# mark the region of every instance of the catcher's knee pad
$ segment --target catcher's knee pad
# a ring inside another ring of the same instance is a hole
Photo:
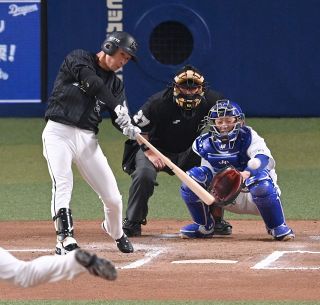
[[[265,180],[257,181],[257,182],[249,186],[249,190],[252,196],[258,198],[263,198],[275,193],[277,194],[277,191],[271,179],[267,179]]]
[[[195,167],[187,171],[187,173],[191,178],[197,182],[202,186],[205,188],[209,187],[213,176],[211,171],[206,167],[204,166],[200,166],[202,167]],[[194,202],[199,200],[198,196],[193,193],[184,182],[181,186],[181,188],[180,192],[182,197],[186,203],[189,202]]]
[[[207,188],[209,187],[213,177],[213,175],[211,171],[208,167],[204,166],[199,166],[201,167],[194,167],[191,169],[187,171],[187,173],[188,175],[202,186],[205,188]]]
[[[253,185],[257,183],[259,183],[259,181],[267,180],[271,180],[272,183],[272,180],[269,174],[269,172],[268,170],[264,170],[255,175],[254,175],[245,180],[245,186],[249,188]]]
[[[272,229],[279,226],[285,222],[285,219],[280,198],[278,192],[271,179],[265,179],[252,184],[249,188],[252,198],[258,209],[266,225],[270,229]]]
[[[74,230],[73,229],[73,222],[71,209],[66,208],[62,208],[58,211],[57,215],[53,217],[53,220],[55,225],[57,237],[57,240],[61,242],[62,241],[67,237],[73,237]]]

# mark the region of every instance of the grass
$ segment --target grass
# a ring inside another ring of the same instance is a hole
[[[46,123],[41,119],[0,119],[0,158],[1,162],[0,183],[0,200],[2,212],[0,216],[0,220],[46,220],[50,218],[51,182],[47,169],[47,164],[42,155],[41,133]],[[260,135],[264,137],[277,163],[278,181],[282,191],[282,199],[287,219],[320,219],[320,212],[318,205],[320,194],[319,182],[320,178],[320,159],[318,155],[320,148],[320,118],[296,119],[256,119],[252,118],[247,120],[248,125],[252,126]],[[186,208],[179,195],[180,182],[178,178],[160,172],[157,179],[159,183],[149,203],[149,218],[190,219]],[[118,185],[123,196],[125,208],[128,197],[128,190],[131,180],[129,176],[122,171],[121,164],[123,148],[123,144],[126,138],[112,126],[110,120],[105,120],[101,125],[99,136],[99,142],[107,157],[117,179]],[[74,173],[74,188],[71,205],[76,219],[98,219],[102,217],[102,205],[95,193],[83,180],[75,168]],[[250,219],[255,217],[251,216],[227,213],[228,219]]]

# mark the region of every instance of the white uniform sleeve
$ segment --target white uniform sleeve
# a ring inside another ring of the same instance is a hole
[[[275,161],[272,155],[263,138],[257,134],[258,133],[251,128],[252,127],[246,126],[250,129],[252,137],[251,143],[249,147],[248,148],[247,153],[250,158],[254,158],[257,154],[263,154],[268,156],[269,158],[269,162],[267,167],[269,171],[275,168]]]

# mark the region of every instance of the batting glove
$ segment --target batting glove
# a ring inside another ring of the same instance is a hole
[[[139,129],[138,127],[131,124],[127,125],[127,126],[123,128],[123,134],[129,138],[129,139],[134,140],[136,139],[136,135],[141,133],[140,127]]]
[[[127,107],[121,105],[117,105],[115,109],[114,110],[117,115],[117,119],[115,119],[115,123],[117,123],[121,129],[122,129],[130,124],[131,124],[131,117],[129,116],[128,109]]]

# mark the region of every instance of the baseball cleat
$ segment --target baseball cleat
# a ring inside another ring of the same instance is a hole
[[[124,253],[133,253],[134,251],[134,249],[131,243],[126,235],[127,234],[123,234],[121,238],[115,240],[117,246],[120,251]],[[101,225],[101,227],[104,232],[108,234],[106,228],[105,230],[104,220]]]
[[[280,241],[286,241],[293,240],[295,237],[295,235],[292,229],[287,226],[286,224],[283,224],[273,229],[267,229],[268,233],[273,236],[274,239]]]
[[[114,265],[111,261],[101,258],[100,258],[95,254],[91,254],[84,250],[80,249],[76,251],[75,256],[77,262],[88,270],[90,274],[103,278],[107,280],[115,280],[117,277],[117,273],[116,269]]]
[[[142,233],[141,227],[141,223],[131,221],[126,218],[123,221],[123,230],[125,234],[129,237],[136,237],[141,236],[141,231]]]
[[[62,242],[58,241],[56,245],[55,254],[60,255],[65,255],[70,252],[74,250],[79,248],[76,241],[73,237],[66,237]]]
[[[131,243],[128,238],[124,233],[123,236],[119,239],[115,240],[118,248],[121,252],[126,253],[130,253],[134,252],[134,249]]]
[[[213,236],[214,234],[214,229],[213,222],[209,228],[206,228],[206,226],[197,224],[196,223],[192,223],[180,229],[180,234],[181,238],[208,238]]]
[[[219,220],[215,219],[214,234],[215,235],[231,235],[232,233],[232,225],[228,222],[223,219]]]

